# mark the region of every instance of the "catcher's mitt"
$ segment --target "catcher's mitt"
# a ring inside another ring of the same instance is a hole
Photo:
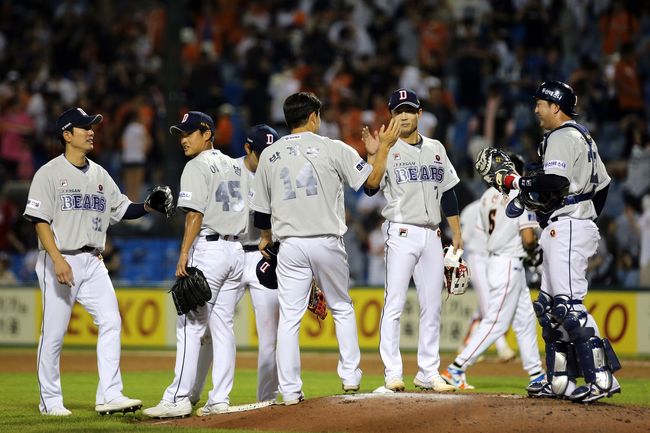
[[[145,204],[149,207],[164,214],[169,218],[174,215],[173,196],[171,190],[168,186],[155,186],[145,200]]]
[[[463,250],[458,249],[454,255],[452,247],[445,247],[443,251],[445,253],[444,260],[444,286],[448,293],[454,295],[461,295],[465,293],[468,287],[470,280],[470,270],[462,258]]]
[[[477,156],[474,166],[477,171],[482,177],[486,183],[496,188],[500,191],[505,193],[507,191],[502,184],[506,175],[516,172],[514,164],[506,152],[492,147],[488,147],[481,150]]]
[[[189,275],[188,277],[182,277],[178,278],[170,290],[178,315],[186,314],[191,310],[196,311],[199,306],[203,306],[206,302],[210,300],[212,296],[212,292],[206,279],[202,271],[195,267],[187,267],[186,270]]]
[[[327,304],[323,292],[317,284],[316,280],[312,279],[309,302],[308,306],[308,310],[315,314],[319,319],[324,320],[327,316]]]
[[[280,243],[276,241],[274,244],[265,246],[265,251],[270,255],[270,260],[263,258],[259,261],[256,267],[256,273],[258,280],[264,287],[275,290],[278,286],[276,271],[277,263],[277,256],[278,255]]]

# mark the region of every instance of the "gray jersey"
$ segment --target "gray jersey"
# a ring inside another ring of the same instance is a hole
[[[567,178],[570,182],[568,195],[573,195],[599,191],[609,184],[611,180],[599,155],[595,141],[592,142],[590,155],[589,147],[583,135],[573,127],[567,127],[552,132],[547,139],[547,145],[544,156],[543,166],[545,174],[554,174]],[[588,200],[565,206],[555,211],[551,216],[568,216],[578,219],[595,219],[597,215],[592,201]],[[565,123],[575,123],[573,120]]]
[[[242,245],[259,245],[261,238],[260,230],[254,226],[254,217],[253,219],[254,212],[249,207],[248,200],[245,200],[247,210],[249,215],[245,231],[239,238]],[[242,196],[247,197],[249,191],[252,186],[254,175],[246,166],[244,162],[245,155],[236,160],[242,170]]]
[[[334,140],[308,132],[282,137],[262,152],[255,176],[253,189],[249,193],[251,209],[272,215],[273,233],[280,238],[295,236],[300,237],[328,235],[341,236],[346,232],[343,181],[356,191],[364,184],[372,169],[353,148],[338,140]]]
[[[178,200],[178,207],[193,210],[203,214],[201,234],[205,235],[217,233],[223,235],[238,235],[246,229],[248,211],[245,201],[245,192],[242,188],[242,181],[246,177],[237,161],[216,150],[211,149],[202,152],[186,164],[181,177],[181,189]]]
[[[108,226],[120,221],[130,203],[129,199],[121,193],[118,187],[105,169],[88,159],[88,169],[84,172],[69,162],[63,154],[47,163],[36,172],[32,181],[24,214],[28,218],[33,217],[50,223],[58,249],[62,251],[74,251],[86,246],[96,247],[103,250]],[[39,250],[43,248],[39,239]]]
[[[487,235],[481,230],[477,230],[479,219],[480,199],[478,199],[465,206],[460,214],[460,220],[463,243],[465,252],[483,255],[483,256],[487,255]]]
[[[381,187],[387,200],[387,204],[381,212],[388,221],[433,227],[438,225],[441,220],[440,200],[443,193],[457,184],[459,180],[454,168],[448,158],[444,147],[441,142],[423,136],[421,147],[408,144],[399,139],[391,149],[387,158],[386,171],[381,183]]]
[[[538,225],[535,214],[533,212],[526,210],[517,218],[510,218],[505,214],[505,209],[509,201],[513,199],[519,193],[515,190],[511,191],[509,196],[503,194],[491,186],[482,196],[480,200],[479,219],[479,230],[487,234],[487,249],[488,253],[501,256],[523,258],[526,254],[522,242],[520,231],[527,228],[531,228],[535,229]]]

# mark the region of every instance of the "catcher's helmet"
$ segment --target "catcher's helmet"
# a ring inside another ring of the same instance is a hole
[[[558,105],[563,112],[567,115],[573,117],[577,115],[575,110],[577,102],[577,97],[573,89],[565,83],[558,81],[546,81],[539,86],[535,93],[535,99],[545,100]]]

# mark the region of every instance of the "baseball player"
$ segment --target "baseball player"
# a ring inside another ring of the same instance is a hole
[[[509,198],[494,188],[489,188],[480,198],[479,217],[476,233],[487,238],[486,249],[488,253],[486,266],[490,271],[485,273],[488,290],[487,307],[478,327],[471,336],[464,349],[442,375],[449,384],[459,389],[474,389],[466,380],[465,372],[512,324],[520,349],[523,367],[529,373],[530,381],[536,383],[544,380],[545,376],[539,354],[536,331],[536,321],[529,292],[526,283],[523,261],[527,250],[533,250],[537,242],[534,229],[538,225],[534,213],[525,211],[518,219],[511,219],[504,213]],[[519,170],[523,172],[523,159]],[[513,190],[510,195],[517,195]]]
[[[398,127],[394,121],[379,132],[380,146],[368,150],[374,161],[373,167],[364,161],[353,148],[340,141],[317,135],[321,121],[320,116],[321,102],[313,93],[300,92],[287,97],[283,107],[286,121],[292,133],[281,138],[262,152],[252,189],[249,194],[251,207],[255,212],[255,225],[261,229],[260,252],[272,241],[271,227],[281,243],[277,260],[278,293],[280,308],[277,349],[279,388],[285,405],[297,404],[304,399],[300,369],[299,331],[302,317],[307,307],[313,277],[322,289],[334,319],[340,354],[337,371],[345,391],[358,391],[361,382],[360,353],[354,309],[348,292],[349,270],[342,237],[346,230],[343,196],[343,181],[357,191],[362,185],[377,188],[384,171],[387,152],[397,139]]]
[[[88,115],[80,108],[72,108],[62,113],[57,120],[56,129],[60,141],[65,147],[65,152],[47,163],[36,172],[31,184],[24,216],[34,224],[39,241],[39,252],[36,270],[42,294],[43,317],[38,350],[37,370],[40,400],[39,408],[42,415],[68,416],[72,413],[64,407],[60,378],[60,355],[63,341],[74,304],[77,300],[89,313],[98,327],[97,356],[99,380],[96,396],[96,411],[101,414],[135,411],[141,407],[142,401],[124,396],[120,368],[120,344],[121,322],[115,291],[101,256],[104,246],[108,227],[122,220],[139,218],[152,210],[143,203],[133,203],[123,194],[105,169],[86,157],[93,150],[94,132],[92,127],[102,121],[102,115]]]
[[[391,94],[388,105],[391,115],[391,121],[399,125],[399,140],[390,150],[387,160],[385,172],[378,189],[365,189],[370,196],[381,188],[388,202],[381,213],[386,220],[382,227],[385,243],[386,280],[384,305],[380,325],[380,354],[385,367],[385,387],[394,391],[403,391],[405,387],[403,380],[403,366],[399,348],[400,332],[400,317],[403,309],[410,280],[412,275],[416,286],[420,308],[420,316],[418,350],[418,371],[413,382],[416,387],[438,391],[450,391],[455,389],[441,378],[438,370],[440,363],[439,351],[441,296],[443,280],[443,252],[439,226],[442,210],[445,214],[452,231],[454,252],[463,247],[457,199],[453,188],[460,181],[441,142],[419,135],[417,128],[422,111],[418,97],[412,90],[401,88]],[[362,137],[365,143],[377,141],[377,136],[364,127]]]
[[[608,339],[602,339],[596,323],[583,304],[588,288],[586,273],[588,259],[595,254],[600,238],[598,228],[594,221],[604,206],[610,179],[600,158],[596,144],[586,128],[574,121],[577,98],[571,86],[558,81],[547,81],[540,85],[535,94],[536,103],[535,112],[543,129],[547,130],[538,151],[543,161],[542,171],[534,175],[522,177],[506,169],[495,172],[495,183],[502,188],[520,190],[518,200],[513,200],[509,206],[509,211],[522,210],[517,204],[523,202],[529,207],[537,205],[537,216],[543,229],[540,241],[544,256],[540,295],[534,305],[543,332],[546,348],[547,381],[550,385],[541,384],[528,392],[534,395],[567,397],[576,402],[591,402],[620,392],[620,386],[613,373],[621,367]],[[576,371],[582,370],[587,385],[576,387]],[[573,363],[574,359],[579,365],[580,369]]]
[[[259,229],[254,227],[253,218],[254,212],[250,212],[246,232],[239,237],[245,252],[245,261],[243,275],[238,290],[238,302],[243,295],[247,286],[250,290],[251,300],[255,314],[258,339],[258,372],[257,401],[276,400],[278,392],[278,378],[276,360],[276,345],[279,314],[279,307],[277,291],[269,289],[260,284],[256,274],[256,266],[262,258],[258,248],[260,237]],[[239,165],[248,176],[244,176],[242,195],[247,194],[259,161],[259,157],[263,150],[279,138],[278,133],[268,125],[261,124],[254,126],[249,129],[244,147],[246,155],[237,159]],[[197,370],[197,378],[190,399],[193,404],[199,400],[212,359],[212,346],[208,331],[203,340]]]
[[[471,272],[471,283],[475,290],[478,300],[477,308],[473,314],[467,334],[464,338],[460,352],[464,349],[473,333],[477,328],[481,320],[487,313],[488,302],[490,298],[489,289],[487,282],[487,261],[488,257],[487,246],[487,235],[482,231],[476,230],[479,219],[479,211],[481,200],[477,199],[464,207],[460,214],[461,231],[464,244],[464,255]],[[517,356],[508,344],[504,334],[495,341],[499,360],[507,363]]]
[[[190,397],[197,375],[197,367],[202,338],[208,326],[214,346],[213,355],[215,361],[212,376],[214,387],[205,406],[197,410],[197,415],[208,415],[227,411],[229,407],[229,394],[233,385],[236,346],[232,324],[237,298],[238,288],[243,274],[244,254],[238,235],[245,230],[247,221],[245,198],[242,193],[242,185],[247,179],[237,161],[213,149],[214,124],[210,116],[198,111],[189,111],[180,123],[170,127],[170,133],[180,137],[180,143],[186,157],[190,158],[182,172],[178,207],[186,212],[184,233],[176,270],[176,277],[187,276],[186,266],[198,267],[205,276],[213,292],[213,297],[206,305],[179,317],[177,323],[177,349],[174,381],[167,387],[159,404],[143,411],[144,415],[156,418],[166,418],[187,416],[193,411]]]

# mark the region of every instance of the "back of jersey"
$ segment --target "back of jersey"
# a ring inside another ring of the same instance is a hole
[[[344,181],[356,191],[362,186],[372,169],[358,154],[353,148],[340,141],[327,138],[308,132],[303,132],[286,136],[281,138],[262,152],[252,188],[249,194],[251,208],[256,211],[271,214],[274,234],[280,238],[296,236],[301,237],[329,235],[341,236],[346,232],[343,186]]]
[[[243,172],[237,161],[223,154],[217,150],[208,150],[201,153],[187,163],[181,177],[181,190],[179,194],[178,207],[194,210],[203,213],[202,233],[218,233],[222,235],[237,235],[243,232],[246,227],[248,215],[245,199],[245,193],[242,189],[242,177],[249,175]]]
[[[509,196],[504,195],[491,186],[481,197],[479,228],[488,235],[487,248],[488,253],[503,256],[520,258],[525,256],[525,251],[523,247],[520,231],[526,228],[536,228],[538,224],[534,213],[526,210],[517,218],[510,218],[505,214],[505,209],[509,201],[513,199],[519,192],[512,190]]]

